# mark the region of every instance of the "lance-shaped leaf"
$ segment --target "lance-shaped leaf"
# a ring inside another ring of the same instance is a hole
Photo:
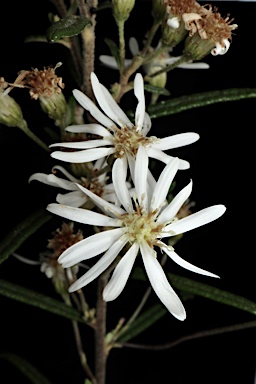
[[[90,20],[84,17],[73,15],[70,16],[62,19],[61,19],[56,22],[55,22],[47,29],[46,34],[46,38],[48,42],[55,42],[65,37],[72,37],[77,35],[82,32],[82,31],[87,25],[92,24]]]
[[[119,69],[120,69],[120,62],[119,49],[118,47],[114,41],[108,38],[105,38],[104,40],[108,46],[111,52],[111,54],[114,58],[116,62]]]
[[[159,102],[155,104],[148,106],[147,111],[152,119],[179,113],[190,109],[195,108],[206,106],[212,104],[223,102],[234,101],[256,97],[256,88],[230,88],[232,89],[218,90],[207,92],[197,93],[183,96]]]
[[[68,306],[62,302],[42,294],[23,287],[2,279],[0,279],[0,294],[7,297],[23,303],[31,305],[55,314],[59,315],[68,319],[77,321],[84,322],[84,321],[80,312],[73,308]]]
[[[243,297],[215,287],[190,279],[173,274],[168,273],[171,285],[181,291],[194,295],[201,296],[214,301],[219,302],[256,315],[256,303],[253,302]],[[135,268],[132,277],[138,280],[146,281],[146,276],[141,268]]]
[[[156,304],[144,312],[135,320],[131,324],[121,335],[121,336],[117,338],[117,342],[126,342],[131,339],[138,335],[152,325],[163,316],[165,315],[167,311],[166,308],[159,304]]]
[[[26,360],[23,358],[15,354],[11,353],[2,353],[1,355],[0,353],[0,358],[7,360],[9,362],[21,371],[32,383],[37,384],[51,384],[51,380],[50,382],[39,370]],[[10,381],[11,379],[11,375],[9,379]]]
[[[161,94],[167,96],[171,95],[170,94],[170,92],[165,88],[154,86],[150,84],[145,84],[144,87],[145,90],[151,93],[155,94],[159,94],[159,95]]]
[[[239,309],[256,315],[256,303],[253,302],[245,298],[229,292],[224,290],[219,289],[215,287],[186,278],[172,274],[168,274],[172,285],[180,290],[196,295],[204,297]]]
[[[29,216],[24,220],[14,227],[5,237],[0,244],[0,264],[9,257],[12,253],[16,251],[25,240],[34,233],[44,224],[49,221],[53,216],[43,208],[41,208]]]

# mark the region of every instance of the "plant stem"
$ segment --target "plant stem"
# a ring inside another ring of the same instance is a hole
[[[108,278],[108,272],[105,272],[99,277],[98,282],[97,296],[96,313],[95,341],[95,373],[97,384],[105,384],[107,355],[107,350],[105,342],[106,330],[106,322],[107,306],[106,302],[102,299],[102,292],[107,282]]]
[[[91,72],[94,72],[95,54],[95,36],[96,16],[95,14],[91,14],[90,11],[91,8],[97,8],[98,4],[98,0],[88,0],[85,4],[84,0],[78,0],[78,6],[81,16],[91,19],[91,25],[87,25],[81,33],[82,42],[83,46],[82,48],[83,52],[82,51],[83,61],[83,82],[81,88],[84,93],[90,98],[93,99],[93,93],[90,80],[90,76]]]
[[[122,21],[118,21],[117,26],[118,24],[119,42],[119,46],[120,64],[120,75],[121,77],[124,69],[125,57],[125,47],[124,30],[124,25],[125,21],[123,19]]]
[[[130,343],[120,343],[120,346],[146,350],[163,350],[172,348],[186,341],[192,340],[209,336],[212,336],[229,332],[248,329],[251,328],[256,327],[256,321],[250,321],[252,322],[247,322],[228,326],[211,329],[209,330],[201,331],[179,338],[178,339],[168,343],[159,345],[145,345]]]
[[[78,325],[76,321],[72,321],[73,328],[75,337],[76,344],[78,352],[80,359],[81,365],[85,372],[88,377],[93,384],[97,384],[97,382],[87,362],[86,354],[85,353],[83,349],[83,345],[82,345],[80,333]]]
[[[28,128],[26,124],[25,123],[22,127],[20,124],[19,128],[21,128],[24,133],[37,144],[42,148],[48,152],[50,151],[50,150],[46,144],[41,140]]]

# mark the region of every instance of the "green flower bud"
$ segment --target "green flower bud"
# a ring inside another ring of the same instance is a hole
[[[0,123],[5,125],[9,127],[18,127],[23,129],[28,126],[27,125],[26,121],[24,120],[21,108],[13,98],[9,96],[7,88],[4,92],[4,90],[7,86],[3,78],[0,78]]]
[[[116,22],[120,22],[125,21],[127,20],[134,6],[135,2],[135,0],[112,0],[112,8],[114,17],[116,21]]]
[[[161,22],[164,17],[166,13],[166,5],[164,1],[165,0],[152,0],[152,15],[155,20],[155,22]]]

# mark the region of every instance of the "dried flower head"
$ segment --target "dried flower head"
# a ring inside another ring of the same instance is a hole
[[[55,67],[49,67],[42,70],[38,70],[37,68],[33,68],[29,71],[30,70],[24,70],[20,71],[18,76],[15,81],[11,86],[15,87],[24,88],[29,88],[29,93],[32,99],[36,100],[39,99],[42,110],[55,120],[56,125],[60,125],[60,121],[65,115],[67,107],[66,101],[62,91],[64,88],[64,84],[61,77],[59,77],[55,74],[55,70],[63,64],[59,62]]]
[[[173,48],[187,36],[188,32],[185,26],[182,16],[185,14],[197,14],[200,6],[196,1],[192,0],[182,0],[184,1],[176,0],[164,0],[166,7],[166,14],[163,20],[162,29],[162,35],[161,42],[163,46],[167,46]]]
[[[210,53],[213,55],[225,54],[229,49],[232,38],[232,31],[238,28],[238,24],[231,24],[234,19],[230,19],[229,16],[223,18],[215,6],[213,10],[210,5],[208,6],[200,7],[199,13],[195,15],[189,14],[185,14],[182,16],[185,24],[185,28],[189,31],[189,35],[186,39],[184,53],[190,56],[192,60],[199,60],[201,59]]]
[[[59,227],[53,234],[53,236],[50,240],[49,238],[47,247],[50,251],[45,252],[40,255],[41,270],[47,277],[51,279],[55,287],[56,291],[62,294],[67,292],[68,287],[76,275],[78,271],[78,264],[74,267],[64,270],[57,261],[59,256],[67,249],[71,246],[83,239],[83,235],[81,229],[74,233],[74,223],[70,222],[71,223],[63,223],[61,229]]]

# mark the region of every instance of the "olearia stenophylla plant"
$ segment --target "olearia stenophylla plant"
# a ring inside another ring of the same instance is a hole
[[[187,315],[183,298],[186,291],[186,280],[170,273],[173,264],[198,275],[215,278],[219,276],[189,262],[175,251],[175,243],[186,240],[184,234],[207,224],[220,219],[227,209],[220,203],[194,211],[195,202],[191,199],[193,180],[187,180],[186,170],[190,170],[190,161],[176,154],[183,148],[200,142],[199,133],[188,130],[178,133],[171,133],[164,137],[160,129],[158,136],[149,134],[156,122],[152,115],[159,117],[174,113],[178,101],[169,92],[168,76],[175,68],[208,71],[207,55],[226,55],[231,47],[233,31],[239,28],[229,16],[223,17],[217,8],[209,4],[203,5],[193,0],[150,0],[152,27],[145,31],[143,42],[132,35],[126,42],[125,33],[128,19],[135,10],[140,0],[113,0],[107,3],[94,0],[71,2],[68,7],[63,1],[52,0],[57,14],[48,16],[50,25],[44,36],[36,40],[41,42],[59,44],[70,50],[74,70],[72,75],[77,85],[68,99],[65,94],[65,85],[70,80],[57,76],[58,68],[66,63],[59,62],[42,69],[21,70],[13,81],[0,77],[0,123],[8,127],[18,127],[45,152],[47,157],[56,162],[46,174],[39,170],[28,178],[29,186],[35,185],[35,181],[56,189],[56,199],[43,208],[42,224],[51,217],[60,218],[60,226],[52,233],[45,251],[40,253],[37,260],[30,260],[20,253],[18,247],[2,257],[2,261],[12,256],[29,265],[39,266],[68,307],[73,307],[72,322],[86,384],[107,384],[106,377],[107,358],[112,348],[122,347],[122,340],[129,340],[129,328],[133,327],[133,335],[137,335],[164,315],[183,321]],[[128,320],[122,317],[114,330],[106,330],[107,303],[115,300],[128,290],[127,282],[137,278],[145,283],[147,290],[140,303]],[[32,103],[39,102],[42,111],[54,128],[47,144],[29,128],[21,108],[12,96],[13,90],[21,92],[28,90]],[[110,10],[117,29],[116,40],[105,39],[110,53],[95,56],[97,15]],[[78,325],[77,318],[83,325],[95,334],[95,368],[91,369],[84,349]],[[104,84],[97,72],[97,63],[113,70],[116,80],[112,85]],[[152,309],[143,310],[152,288],[159,302],[157,315],[150,316]],[[98,283],[98,294],[94,305],[87,303],[85,291],[90,289],[93,281]],[[136,105],[132,113],[122,100],[127,94]],[[186,180],[185,187],[179,188],[174,180],[178,173]],[[218,301],[215,288],[207,286],[209,298]],[[183,109],[195,101],[195,96],[189,95],[188,99],[183,101]],[[200,104],[214,103],[214,95],[207,95]],[[173,280],[181,283],[182,289],[173,289]],[[32,234],[41,227],[38,223],[35,229],[23,227]],[[235,98],[246,98],[242,90]],[[195,296],[199,289],[195,278]],[[230,99],[234,100],[234,96],[230,90]],[[179,46],[179,54],[174,53]],[[226,305],[229,296],[225,295]]]

